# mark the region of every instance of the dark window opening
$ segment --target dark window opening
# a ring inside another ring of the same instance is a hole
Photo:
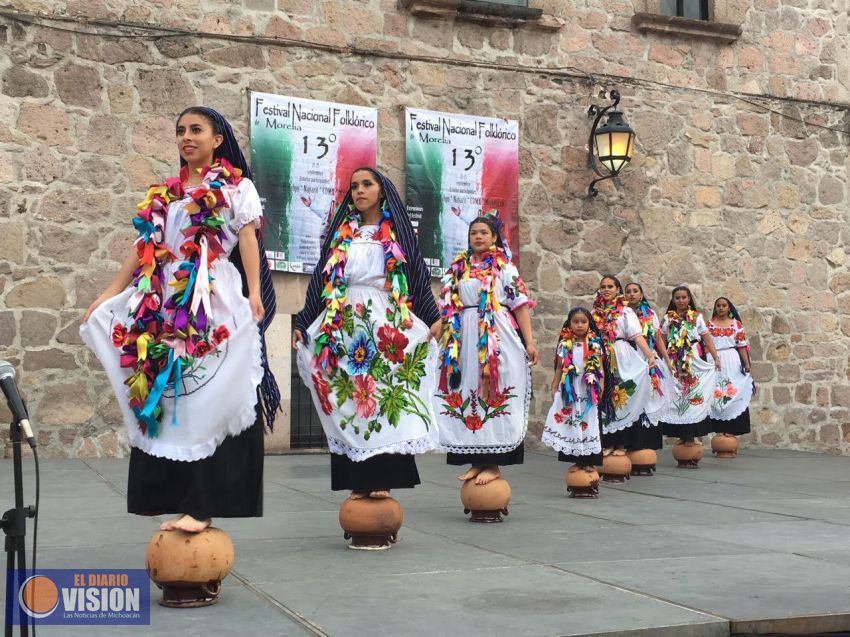
[[[699,20],[709,20],[709,0],[661,0],[661,13],[665,15],[680,17]]]

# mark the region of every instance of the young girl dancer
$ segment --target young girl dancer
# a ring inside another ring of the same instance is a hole
[[[750,369],[749,346],[739,313],[730,300],[725,297],[719,297],[714,304],[713,315],[707,326],[715,344],[721,365],[717,378],[717,382],[710,408],[711,429],[722,436],[735,436],[750,433],[750,421],[748,407],[752,398],[754,387]]]
[[[650,397],[641,420],[641,425],[630,428],[631,434],[626,446],[631,451],[646,449],[659,450],[663,445],[663,438],[658,422],[673,392],[672,373],[667,364],[668,355],[663,340],[658,337],[660,323],[657,315],[645,297],[642,287],[639,283],[633,282],[625,285],[625,298],[628,304],[634,311],[640,323],[643,336],[651,350],[657,352],[656,365],[649,368],[650,382]]]
[[[696,444],[693,440],[711,431],[708,417],[715,386],[715,370],[720,370],[720,364],[713,340],[701,313],[697,309],[691,292],[687,286],[678,286],[672,291],[670,303],[660,329],[661,336],[665,341],[671,362],[674,379],[674,390],[671,402],[663,416],[661,425],[664,435],[678,437],[687,447]],[[713,364],[702,357],[701,345],[705,347],[712,356]]]
[[[473,220],[469,227],[469,248],[457,256],[445,274],[441,305],[444,327],[439,387],[434,404],[439,424],[440,445],[448,452],[447,463],[453,465],[473,464],[471,468],[457,477],[463,481],[473,479],[481,486],[501,476],[499,466],[522,463],[531,387],[530,365],[536,364],[538,356],[533,337],[529,310],[533,304],[502,240],[496,216],[486,215]]]
[[[555,373],[551,384],[554,400],[548,413],[542,437],[542,443],[558,451],[558,461],[576,463],[569,469],[570,473],[581,470],[594,471],[594,467],[602,464],[602,453],[598,408],[604,386],[604,374],[602,345],[589,310],[577,306],[571,310],[562,328],[555,356]]]
[[[263,207],[228,121],[211,108],[193,107],[183,111],[176,122],[176,140],[182,166],[179,177],[151,187],[133,222],[138,234],[134,249],[108,288],[88,309],[80,334],[103,365],[120,404],[131,447],[127,499],[129,512],[143,515],[178,514],[162,525],[161,529],[200,532],[210,524],[212,517],[249,517],[262,515],[263,415],[270,426],[280,397],[264,356],[263,331],[275,312],[274,293],[259,234]]]
[[[625,304],[622,286],[617,278],[611,275],[607,275],[602,278],[596,297],[592,316],[601,339],[606,358],[606,380],[601,407],[602,421],[603,454],[623,455],[630,436],[628,429],[640,425],[640,419],[650,398],[650,380],[648,368],[656,365],[655,353],[650,350],[643,336],[641,326],[634,311]],[[643,357],[637,352],[636,347],[642,353]]]
[[[352,172],[350,190],[336,211],[308,288],[304,307],[295,317],[292,344],[297,351],[298,368],[305,385],[309,387],[331,450],[331,490],[351,490],[351,499],[388,498],[390,489],[411,488],[420,483],[414,455],[434,448],[432,399],[438,352],[436,344],[429,342],[440,331],[439,315],[430,286],[430,279],[406,210],[392,182],[378,171],[365,166]]]

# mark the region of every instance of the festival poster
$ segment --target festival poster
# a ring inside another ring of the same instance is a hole
[[[355,168],[376,165],[377,141],[377,109],[253,92],[250,97],[250,137],[253,178],[263,204],[265,222],[264,239],[269,262],[274,270],[297,273],[311,273],[320,258],[321,241],[329,220],[348,190],[350,177]]]
[[[406,192],[407,210],[418,231],[420,248],[433,276],[440,276],[458,252],[467,248],[468,224],[484,211],[497,210],[505,228],[506,238],[513,252],[513,261],[518,264],[518,192],[519,138],[517,121],[413,109],[406,109]]]

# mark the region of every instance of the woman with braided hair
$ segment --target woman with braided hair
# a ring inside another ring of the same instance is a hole
[[[721,365],[712,337],[702,315],[697,308],[692,294],[688,286],[678,286],[672,290],[670,302],[659,332],[667,347],[674,379],[674,393],[661,422],[662,431],[665,435],[679,438],[685,446],[693,446],[695,439],[710,432],[709,412],[715,389],[715,372],[720,371]],[[703,355],[703,346],[711,355],[713,363],[706,361]]]
[[[727,297],[719,297],[714,304],[712,316],[707,326],[715,344],[720,359],[721,367],[717,377],[713,400],[710,407],[711,429],[722,436],[734,436],[750,433],[750,420],[748,408],[754,392],[754,385],[750,370],[749,346],[740,315],[734,304]]]
[[[440,447],[447,451],[447,463],[453,465],[472,464],[471,468],[457,477],[462,481],[474,479],[476,484],[483,485],[500,477],[500,466],[522,463],[531,387],[530,365],[536,364],[538,356],[533,338],[529,309],[534,305],[502,239],[496,215],[485,215],[472,220],[468,232],[469,248],[457,255],[444,275],[441,307],[444,326],[439,386],[433,408],[439,415]]]
[[[633,309],[626,304],[621,283],[615,276],[609,274],[602,277],[595,299],[592,314],[605,354],[605,385],[600,406],[602,422],[602,437],[603,455],[625,455],[625,448],[634,432],[629,430],[641,426],[641,418],[650,399],[650,382],[649,369],[657,364],[655,352],[651,351],[643,335],[641,325]]]
[[[182,167],[179,176],[151,187],[133,222],[138,234],[133,250],[106,291],[90,304],[80,334],[104,367],[123,413],[131,449],[128,486],[128,512],[144,515],[178,514],[160,527],[198,533],[209,526],[212,517],[250,517],[262,514],[263,422],[271,427],[280,398],[266,359],[263,333],[275,312],[274,293],[260,235],[262,207],[247,164],[229,124],[216,110],[193,106],[180,114],[175,128]]]
[[[292,340],[301,377],[312,394],[331,452],[331,490],[352,490],[351,498],[387,498],[391,489],[412,488],[420,482],[414,455],[435,448],[434,416],[431,406],[438,353],[433,338],[440,332],[440,319],[430,286],[430,276],[422,258],[410,220],[392,182],[376,170],[366,167],[353,171],[349,193],[338,208],[323,243],[322,255],[309,284],[304,308],[296,315]]]

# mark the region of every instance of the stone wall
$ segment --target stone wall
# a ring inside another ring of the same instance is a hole
[[[704,308],[719,294],[729,295],[742,310],[753,345],[753,370],[758,386],[751,443],[850,454],[850,274],[847,270],[850,68],[845,0],[759,0],[722,3],[729,20],[738,20],[742,35],[732,43],[638,32],[633,23],[634,12],[652,10],[651,3],[608,0],[530,2],[545,11],[540,23],[512,23],[451,13],[451,1],[431,0],[443,14],[397,8],[395,0],[245,0],[241,3],[218,0],[22,0],[0,14],[0,338],[0,357],[16,363],[45,455],[113,455],[126,453],[118,410],[99,365],[79,341],[78,328],[83,310],[106,286],[133,241],[129,221],[144,188],[175,170],[174,116],[188,104],[203,103],[223,111],[245,139],[248,90],[375,106],[380,112],[379,164],[402,186],[404,106],[513,118],[521,121],[521,270],[539,304],[533,320],[540,351],[548,361],[563,317],[574,303],[587,303],[604,271],[641,281],[656,306],[665,306],[673,285],[688,282]],[[583,198],[592,174],[586,167],[587,107],[603,88],[616,87],[623,93],[622,110],[638,136],[636,157],[617,184],[603,182],[596,200]],[[305,279],[276,274],[283,312],[299,310]],[[287,361],[286,329],[280,328],[271,344],[274,356]],[[550,378],[546,364],[534,370],[535,385],[541,398]],[[548,405],[538,399],[533,406],[532,433],[537,433]]]

